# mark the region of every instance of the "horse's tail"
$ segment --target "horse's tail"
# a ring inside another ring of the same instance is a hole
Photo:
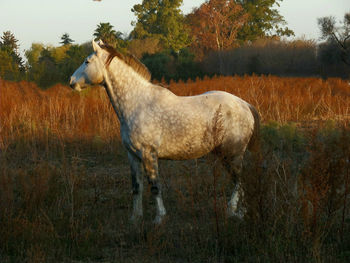
[[[249,141],[248,145],[248,149],[251,151],[257,151],[259,147],[259,142],[260,124],[260,116],[257,110],[254,106],[250,105],[249,106],[250,110],[254,118],[254,128],[253,133]]]

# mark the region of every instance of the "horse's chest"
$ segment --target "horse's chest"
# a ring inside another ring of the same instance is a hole
[[[129,129],[131,128],[126,125],[121,125],[120,131],[122,143],[128,150],[134,152],[134,153],[138,152],[139,148],[140,148],[139,143],[135,135],[136,133]]]
[[[132,142],[131,144],[130,134],[126,128],[126,127],[121,126],[120,131],[120,132],[122,143],[127,149],[131,150]]]
[[[157,138],[159,138],[159,134],[157,134],[157,132],[153,133],[151,129],[144,125],[136,125],[135,123],[131,125],[121,125],[121,130],[120,130],[122,142],[125,147],[130,150],[136,153],[141,151],[145,147],[157,148]]]

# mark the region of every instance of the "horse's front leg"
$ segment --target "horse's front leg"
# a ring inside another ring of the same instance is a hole
[[[156,203],[156,217],[154,221],[157,224],[161,223],[166,213],[161,194],[161,186],[158,180],[158,159],[156,153],[153,151],[144,151],[142,156],[143,160],[142,160],[149,184],[151,185],[151,191],[153,196],[154,196]]]
[[[132,180],[133,205],[133,210],[132,214],[131,219],[134,223],[136,223],[142,218],[143,214],[142,200],[143,190],[143,178],[142,169],[143,169],[141,161],[135,156],[131,153],[128,153],[128,157],[130,165]]]

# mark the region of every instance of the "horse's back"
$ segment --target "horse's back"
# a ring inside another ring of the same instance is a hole
[[[225,105],[233,107],[238,107],[246,110],[248,109],[250,104],[238,97],[230,93],[223,91],[209,91],[202,94],[194,96],[190,96],[186,98],[197,100],[201,100],[203,103],[208,104],[215,106],[221,105],[223,106]],[[182,97],[185,98],[187,97]]]
[[[251,108],[253,106],[248,103],[240,98],[230,93],[223,91],[210,91],[200,95],[198,95],[198,99],[206,106],[209,107],[214,114],[215,115],[219,114],[226,122],[235,122],[235,125],[245,125],[245,122],[252,123],[254,122],[254,116],[252,115]]]

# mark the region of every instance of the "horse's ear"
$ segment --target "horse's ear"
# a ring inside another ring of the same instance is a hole
[[[101,50],[101,46],[100,48],[99,44],[97,44],[93,39],[92,42],[93,50],[97,53]]]

